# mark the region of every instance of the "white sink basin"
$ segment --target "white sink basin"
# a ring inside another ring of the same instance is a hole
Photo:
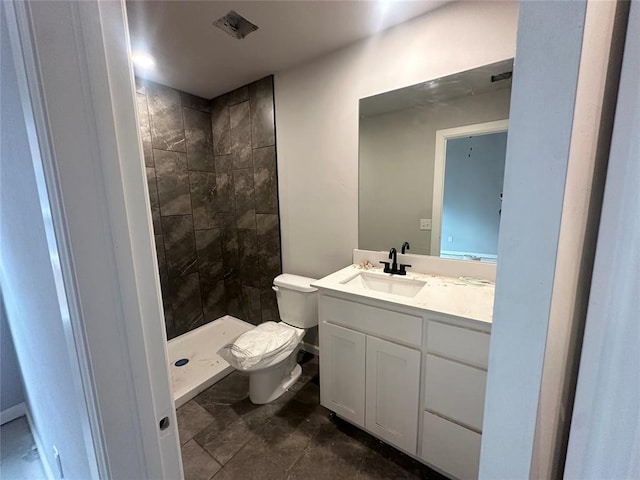
[[[359,289],[392,294],[407,297],[415,297],[427,283],[423,281],[405,278],[364,272],[360,272],[356,276],[346,280],[341,283],[347,286]]]

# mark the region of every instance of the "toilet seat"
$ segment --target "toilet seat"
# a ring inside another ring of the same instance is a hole
[[[239,336],[235,341],[223,347],[219,353],[234,367],[243,371],[251,371],[260,370],[276,364],[287,358],[298,345],[304,335],[305,330],[291,326],[283,322],[265,322]]]

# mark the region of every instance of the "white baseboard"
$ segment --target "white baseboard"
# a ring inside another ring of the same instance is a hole
[[[4,424],[16,419],[27,414],[26,403],[22,402],[14,406],[4,410],[0,412],[0,425],[4,425]]]
[[[302,342],[301,347],[301,349],[305,351],[306,352],[319,356],[320,351],[318,346],[306,342]]]

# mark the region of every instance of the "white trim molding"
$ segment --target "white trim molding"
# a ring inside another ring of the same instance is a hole
[[[473,124],[440,130],[436,131],[434,167],[431,240],[430,255],[435,256],[440,256],[442,217],[446,160],[446,154],[447,142],[452,139],[476,135],[482,135],[507,131],[509,122],[508,119]]]
[[[22,402],[18,404],[1,411],[0,412],[0,425],[7,423],[27,414],[27,410],[25,402]]]

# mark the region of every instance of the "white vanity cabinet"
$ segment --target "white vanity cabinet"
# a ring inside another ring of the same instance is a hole
[[[367,335],[367,341],[365,379],[366,377],[365,427],[380,438],[410,453],[415,453],[417,448],[418,423],[416,419],[419,403],[420,366],[421,356],[420,351]]]
[[[424,407],[422,431],[422,445],[419,457],[427,463],[458,479],[464,480],[477,478],[479,465],[482,427],[489,347],[489,334],[435,321],[428,317],[425,335],[426,337],[424,385]]]
[[[382,309],[328,296],[321,295],[319,304],[320,320],[320,392],[322,405],[393,445],[415,455],[417,451],[417,444],[419,420],[420,376],[421,353],[419,349],[399,344],[408,341],[419,346],[421,337],[422,318]],[[389,318],[400,323],[395,331],[393,323],[389,323]]]
[[[365,383],[366,335],[357,331],[326,323],[320,329],[320,343],[323,347],[323,353],[320,357],[321,368],[324,373],[321,377],[321,404],[348,420],[360,426],[365,426]]]
[[[477,478],[478,472],[489,345],[489,324],[479,324],[463,319],[389,303],[371,302],[359,297],[342,296],[330,291],[321,290],[319,295],[320,385],[321,404],[345,419],[451,477],[462,480]]]

